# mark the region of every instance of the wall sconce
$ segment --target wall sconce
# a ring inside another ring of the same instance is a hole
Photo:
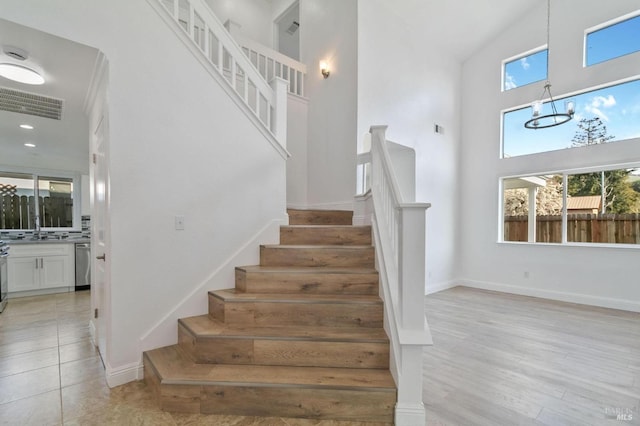
[[[323,60],[324,61],[320,61],[320,67],[321,73],[325,79],[329,77],[330,73],[329,66],[327,62]]]

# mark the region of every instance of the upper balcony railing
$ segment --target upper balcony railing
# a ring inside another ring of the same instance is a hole
[[[242,49],[211,10],[204,0],[147,0],[152,4],[161,4],[172,20],[181,28],[198,50],[203,54],[207,61],[223,78],[271,135],[273,135],[284,149],[286,146],[286,83],[277,78],[277,74],[270,77],[271,85],[267,80],[258,70],[251,62]],[[277,88],[279,80],[283,89]],[[282,90],[283,96],[277,94]]]
[[[262,77],[269,81],[274,77],[278,77],[286,80],[289,84],[289,93],[303,97],[305,96],[304,81],[306,77],[307,69],[306,65],[240,34],[237,29],[231,21],[226,21],[225,26],[233,37],[239,44],[246,55]]]

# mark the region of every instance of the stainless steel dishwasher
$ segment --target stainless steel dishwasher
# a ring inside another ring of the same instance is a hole
[[[91,279],[91,247],[90,243],[75,243],[75,291],[90,289]]]

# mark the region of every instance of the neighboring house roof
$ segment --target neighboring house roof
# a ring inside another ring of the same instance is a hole
[[[601,196],[578,196],[567,198],[567,210],[576,210],[599,209],[601,206]]]

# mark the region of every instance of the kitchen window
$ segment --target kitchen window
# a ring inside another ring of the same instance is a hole
[[[0,229],[4,231],[28,231],[36,229],[36,220],[38,221],[40,229],[53,231],[58,230],[67,230],[79,227],[80,206],[78,193],[79,183],[79,177],[64,173],[43,175],[23,173],[0,172]]]

